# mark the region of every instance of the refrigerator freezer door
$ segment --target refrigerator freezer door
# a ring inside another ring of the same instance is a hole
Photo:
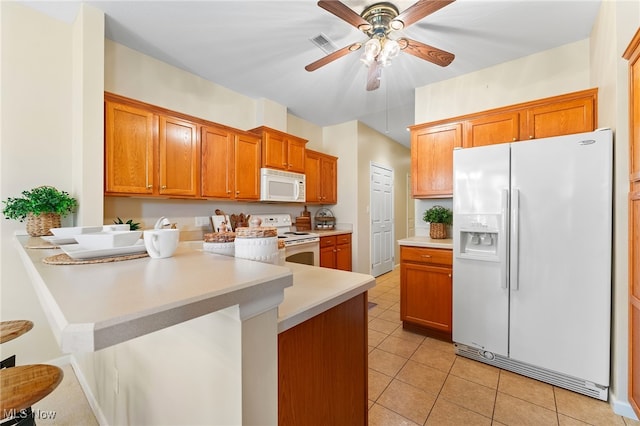
[[[510,343],[509,356],[517,360],[605,385],[609,383],[611,270],[612,180],[612,144],[610,131],[595,132],[512,144],[511,150],[512,192],[512,208],[511,262]]]
[[[506,229],[509,177],[509,144],[464,149],[454,151],[453,243],[454,247],[453,272],[453,318],[452,335],[453,341],[507,356],[508,344],[508,325],[509,291],[506,284],[506,248],[508,244]],[[465,245],[476,243],[481,247],[488,234],[491,238],[490,243],[496,245],[497,256],[471,256]]]

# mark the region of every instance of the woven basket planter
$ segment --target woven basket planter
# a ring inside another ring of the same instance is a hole
[[[50,231],[51,228],[57,228],[61,227],[61,215],[54,213],[43,213],[39,215],[35,215],[31,213],[27,214],[26,230],[29,235],[35,237],[40,236],[53,235]]]
[[[446,225],[443,223],[430,223],[430,237],[433,239],[446,239],[447,237],[447,232]]]

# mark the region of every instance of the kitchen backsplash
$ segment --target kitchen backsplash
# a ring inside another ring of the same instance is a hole
[[[425,222],[423,218],[425,211],[434,206],[439,205],[452,209],[453,207],[453,202],[452,198],[444,198],[440,199],[416,199],[414,204],[415,208],[415,236],[429,236],[430,227],[429,223]],[[449,228],[449,238],[451,231]]]
[[[216,208],[228,215],[244,213],[244,214],[289,213],[294,221],[304,209],[304,203],[260,203],[224,202],[212,200],[188,200],[154,199],[119,197],[105,197],[104,208],[104,224],[112,223],[119,216],[124,222],[131,218],[135,222],[139,222],[142,229],[151,229],[159,217],[165,216],[181,230],[180,239],[184,241],[191,240],[201,240],[204,233],[211,232],[210,226],[195,226],[195,217],[214,216]],[[306,206],[312,218],[321,207],[316,206]]]

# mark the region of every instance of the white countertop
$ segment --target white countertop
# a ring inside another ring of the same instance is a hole
[[[293,272],[293,286],[286,288],[284,300],[278,307],[278,333],[282,332],[354,297],[375,286],[375,278],[370,275],[286,262],[285,266]]]
[[[433,239],[429,237],[425,236],[415,236],[402,239],[398,240],[398,244],[402,246],[412,246],[419,247],[434,248],[453,249],[453,239]]]
[[[279,266],[203,252],[199,242],[182,242],[173,257],[165,259],[143,258],[109,263],[82,265],[49,265],[42,262],[43,258],[60,253],[59,249],[24,249],[31,236],[17,236],[17,245],[38,296],[63,352],[94,351],[231,306],[240,304],[255,305],[254,300],[262,298],[276,304],[282,301],[276,295],[284,290],[284,300],[278,307],[278,332],[282,332],[361,293],[375,285],[375,279],[369,275],[289,263]]]
[[[81,265],[51,265],[41,262],[46,257],[62,252],[58,249],[30,249],[24,248],[30,237],[17,235],[18,247],[37,294],[63,352],[83,352],[94,351],[213,312],[235,305],[252,304],[259,300],[268,300],[274,307],[281,301],[283,289],[293,284],[293,276],[288,268],[268,264],[207,253],[193,248],[193,243],[181,243],[173,257],[165,259],[144,258],[108,263]],[[251,306],[259,311],[261,306]]]

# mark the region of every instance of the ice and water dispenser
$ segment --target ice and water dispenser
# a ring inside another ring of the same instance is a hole
[[[503,244],[500,229],[501,215],[459,215],[453,220],[459,222],[456,227],[459,233],[458,253],[456,255],[463,258],[492,261],[499,261],[499,248]]]

